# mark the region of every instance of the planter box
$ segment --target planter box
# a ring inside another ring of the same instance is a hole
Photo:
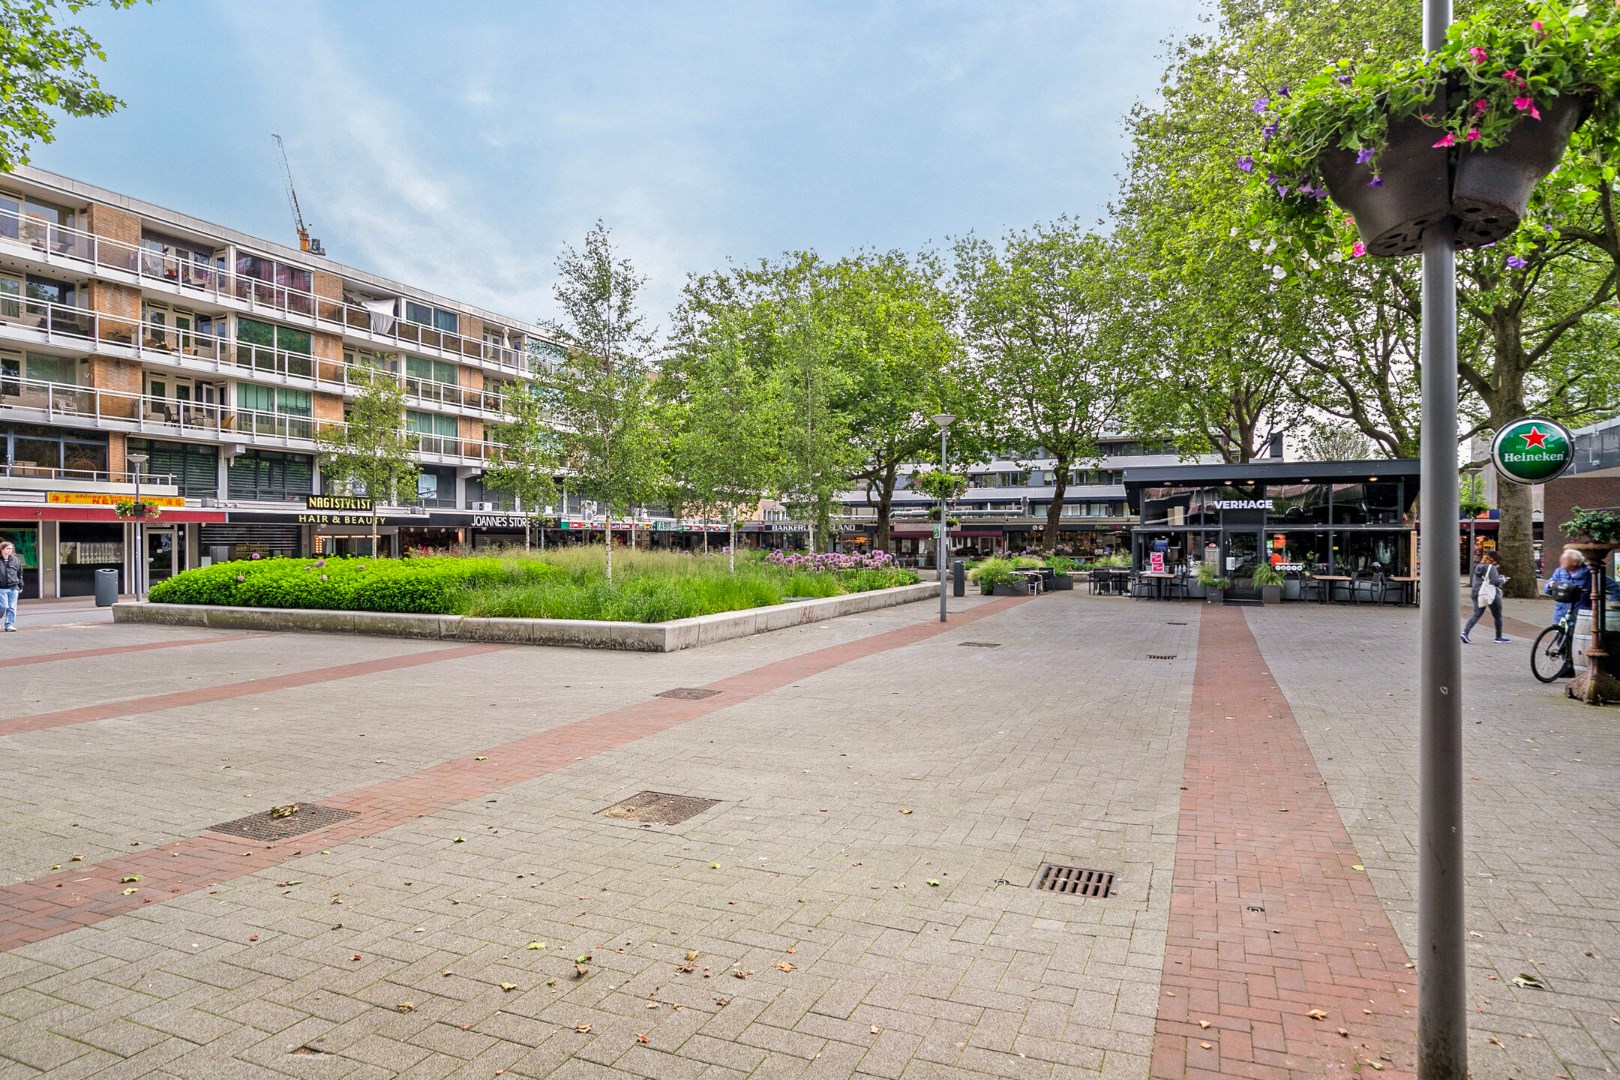
[[[1189,598],[1200,599],[1206,598],[1207,592],[1207,587],[1201,583],[1197,582],[1195,578],[1188,581],[1188,594]]]
[[[1025,596],[1029,595],[1026,589],[1019,587],[1004,585],[996,585],[993,590],[992,595],[997,596],[1008,597]]]
[[[1046,587],[1055,591],[1072,591],[1074,588],[1074,578],[1069,575],[1059,574],[1054,575]]]
[[[1291,577],[1286,579],[1282,587],[1282,599],[1287,600],[1299,600],[1301,593],[1301,583],[1299,579]]]
[[[1283,592],[1283,585],[1263,585],[1259,587],[1263,603],[1268,605],[1281,603]]]

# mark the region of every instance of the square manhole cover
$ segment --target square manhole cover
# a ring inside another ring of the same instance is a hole
[[[993,642],[971,641],[966,641],[959,643],[961,647],[986,648],[997,648],[1001,647],[1001,643]]]
[[[251,815],[208,827],[212,831],[262,841],[276,841],[304,834],[358,816],[357,812],[310,805],[298,805],[289,814],[284,807]]]
[[[1116,876],[1114,872],[1049,863],[1045,863],[1039,869],[1032,887],[1036,890],[1077,896],[1106,899],[1112,895]]]
[[[647,791],[643,791],[617,804],[608,807],[598,812],[599,816],[645,824],[672,825],[682,823],[719,804],[719,800]]]
[[[655,695],[655,697],[685,700],[698,700],[721,694],[720,690],[701,688],[686,688],[682,687],[662,692]]]

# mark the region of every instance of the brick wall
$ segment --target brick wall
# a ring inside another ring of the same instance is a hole
[[[316,360],[318,378],[333,381],[341,381],[343,377],[343,348],[342,339],[335,334],[311,333],[311,351]]]
[[[460,439],[464,445],[464,453],[473,454],[478,453],[478,448],[469,444],[481,443],[484,438],[484,425],[481,419],[464,416],[458,417]]]
[[[101,357],[90,357],[90,384],[99,389],[115,391],[127,394],[140,394],[142,390],[142,369],[138,363]],[[125,398],[108,397],[101,400],[101,415],[122,418],[134,418],[136,414],[136,402]]]
[[[462,388],[482,390],[486,384],[484,372],[480,369],[468,366],[459,366],[458,371],[459,384]]]
[[[91,281],[86,288],[86,301],[91,309],[116,318],[101,320],[99,326],[99,336],[102,340],[132,343],[142,314],[141,294],[137,288],[101,281]]]
[[[126,244],[138,246],[141,240],[142,226],[141,218],[136,214],[111,206],[92,203],[87,212],[87,227],[89,232]]]
[[[1562,523],[1569,520],[1576,506],[1586,509],[1620,508],[1620,470],[1605,470],[1609,475],[1602,474],[1567,476],[1544,485],[1544,506],[1543,529],[1545,559],[1544,564],[1549,571],[1555,565],[1558,552],[1568,539],[1560,528]]]
[[[343,399],[340,395],[320,393],[314,393],[312,399],[312,410],[318,426],[323,423],[330,422],[336,422],[341,423],[344,419]]]

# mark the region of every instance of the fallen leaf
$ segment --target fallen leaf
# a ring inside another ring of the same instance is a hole
[[[588,1024],[577,1024],[574,1030],[579,1033],[589,1033],[592,1029],[592,1025]]]
[[[139,889],[131,887],[126,889],[122,890],[122,894],[126,896],[136,893]]]
[[[413,1011],[416,1007],[415,1003],[411,1001],[403,1001],[395,1006],[396,1010],[402,1013],[407,1013]]]
[[[721,865],[717,862],[711,862],[711,869],[719,869]]]
[[[303,879],[291,879],[276,883],[278,888],[286,888],[295,886],[303,883]]]
[[[746,980],[752,972],[739,969],[734,969],[732,973],[734,977],[740,980]]]
[[[351,961],[360,961],[362,958],[361,954],[353,954],[351,957]]]
[[[1311,1009],[1306,1014],[1307,1016],[1315,1020],[1324,1020],[1328,1014],[1324,1011],[1319,1009]]]
[[[1338,1028],[1337,1032],[1341,1037],[1348,1038],[1349,1034],[1348,1030],[1344,1028]]]
[[[1203,1049],[1207,1050],[1212,1048],[1212,1044],[1207,1041],[1201,1041],[1199,1045]]]
[[[787,961],[779,961],[774,965],[776,969],[785,972],[790,972],[795,970],[795,965]]]
[[[690,950],[685,953],[685,960],[689,962],[695,961],[701,956],[698,950]]]
[[[650,1042],[650,1038],[647,1034],[639,1033],[636,1036],[636,1041],[641,1044],[647,1044]]]
[[[1353,864],[1350,869],[1360,872],[1365,872],[1365,866],[1361,864]]]
[[[937,879],[928,879],[926,882],[927,885],[931,887],[939,887],[940,883]]]
[[[257,942],[259,939],[259,935],[255,934],[250,936],[248,940],[251,942]]]
[[[1535,976],[1525,973],[1520,973],[1511,980],[1512,984],[1519,987],[1539,989],[1544,990],[1547,988],[1543,982]]]
[[[487,760],[487,755],[479,755],[474,757],[476,761],[480,761]]]
[[[536,940],[529,942],[526,946],[526,950],[544,950],[547,946],[545,942]]]
[[[1483,934],[1477,931],[1469,930],[1468,935],[1472,938],[1482,938]]]
[[[715,1004],[720,1007],[724,1007],[729,1004],[729,999],[723,998],[715,998]]]
[[[510,992],[518,988],[516,984],[508,982],[501,982],[499,985],[502,990],[506,992]]]
[[[452,843],[457,844],[464,843],[465,841],[463,837],[458,836],[453,839]]]
[[[1199,1023],[1200,1028],[1206,1029],[1210,1027],[1211,1023],[1206,1020],[1201,1020],[1197,1023]]]
[[[576,957],[576,964],[582,964],[589,963],[592,959],[592,954],[587,953]]]
[[[901,808],[898,812],[903,815],[909,815],[913,813],[913,810],[909,808]]]
[[[575,979],[579,979],[584,977],[589,973],[589,969],[583,965],[579,964],[576,964],[574,976]]]
[[[128,875],[130,876],[125,876],[120,879],[120,883],[132,883],[139,882],[143,876],[140,875]]]
[[[84,860],[84,856],[81,854],[75,854],[70,857],[70,862],[78,862]]]
[[[870,1033],[875,1035],[880,1033],[880,1028],[873,1024],[870,1028]]]
[[[1495,1035],[1491,1035],[1488,1039],[1489,1044],[1498,1046],[1502,1046],[1504,1045]]]

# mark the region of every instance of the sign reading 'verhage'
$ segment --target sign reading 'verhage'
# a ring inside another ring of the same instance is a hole
[[[1492,443],[1491,457],[1497,471],[1505,478],[1521,484],[1538,484],[1547,482],[1562,474],[1574,461],[1574,442],[1568,430],[1556,422],[1541,417],[1527,417],[1510,422],[1499,429]]]

